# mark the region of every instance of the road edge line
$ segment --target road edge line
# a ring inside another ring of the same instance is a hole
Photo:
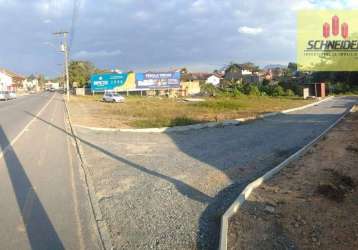
[[[226,211],[221,217],[220,236],[219,250],[227,250],[228,238],[228,223],[230,218],[238,211],[239,207],[243,205],[247,198],[249,198],[252,192],[263,183],[268,180],[278,173],[285,167],[292,162],[305,153],[324,136],[333,128],[344,119],[347,115],[353,111],[354,105],[352,107],[347,109],[336,121],[325,130],[317,137],[307,144],[302,148],[275,167],[267,172],[265,174],[254,181],[247,185],[237,198]]]
[[[26,125],[12,140],[0,153],[0,159],[2,159],[9,149],[14,146],[14,145],[21,137],[32,124],[44,111],[52,101],[54,99],[55,95],[53,95],[49,101],[44,105],[36,115],[36,116],[31,119]]]
[[[78,137],[74,129],[73,130],[72,122],[70,117],[70,113],[69,106],[66,100],[63,98],[65,106],[66,114],[68,122],[70,129],[70,133],[73,140],[74,140],[77,156],[79,159],[81,168],[84,176],[85,182],[86,187],[93,218],[96,226],[98,236],[101,242],[102,248],[107,250],[113,249],[112,240],[108,228],[106,221],[103,219],[103,215],[100,207],[98,199],[96,199],[96,196],[93,182],[83,156],[83,151],[78,141]]]
[[[191,130],[195,130],[207,128],[220,127],[231,126],[238,125],[244,122],[249,121],[275,116],[280,114],[284,114],[300,110],[311,107],[335,98],[335,96],[331,96],[324,99],[299,107],[285,110],[277,112],[273,112],[254,116],[229,120],[225,120],[220,122],[209,122],[183,126],[165,127],[154,128],[132,129],[110,128],[94,127],[86,126],[75,124],[72,125],[75,127],[82,128],[95,131],[110,132],[119,132],[142,133],[154,133],[177,132],[182,132]]]

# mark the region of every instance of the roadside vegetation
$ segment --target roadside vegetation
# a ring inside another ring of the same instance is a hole
[[[285,109],[301,106],[312,102],[312,100],[302,100],[302,98],[291,96],[279,97],[257,96],[249,96],[243,95],[239,97],[222,96],[210,97],[205,97],[203,102],[188,102],[183,99],[177,99],[158,97],[141,97],[133,96],[127,97],[125,103],[118,104],[110,103],[105,103],[101,101],[101,96],[77,96],[71,97],[70,105],[72,118],[74,123],[85,126],[119,128],[137,128],[166,127],[186,125],[214,121],[220,121],[258,115],[263,113],[279,111]]]

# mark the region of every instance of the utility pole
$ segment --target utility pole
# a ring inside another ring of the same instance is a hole
[[[67,101],[69,101],[70,97],[69,80],[68,58],[69,60],[68,51],[67,38],[68,32],[60,31],[62,32],[56,32],[52,34],[57,35],[63,35],[63,43],[61,46],[61,51],[64,52],[65,60],[65,67],[66,81],[67,97]]]
[[[60,82],[62,87],[65,88],[66,82],[66,71],[63,63],[60,63],[56,65],[63,67],[63,70],[61,70],[61,75]]]

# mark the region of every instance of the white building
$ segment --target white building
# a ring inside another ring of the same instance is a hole
[[[7,90],[11,90],[9,89],[15,90],[22,87],[22,82],[25,78],[22,76],[4,68],[0,68],[0,87],[3,91],[5,89]]]
[[[243,69],[241,72],[242,75],[251,75],[254,73],[252,71]]]
[[[0,88],[1,90],[5,90],[6,88],[6,90],[13,85],[12,77],[7,74],[6,72],[0,71]]]
[[[206,82],[207,84],[211,84],[215,86],[218,86],[219,85],[222,78],[219,76],[215,74],[211,75],[211,76],[207,78]]]
[[[60,89],[60,85],[59,82],[48,82],[46,84],[45,82],[45,87],[46,89],[50,89],[59,90]]]

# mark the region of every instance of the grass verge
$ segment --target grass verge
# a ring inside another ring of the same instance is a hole
[[[167,127],[187,125],[213,121],[220,121],[251,116],[269,112],[275,112],[304,105],[313,102],[312,100],[303,100],[297,97],[260,97],[242,96],[234,98],[223,97],[211,98],[206,98],[204,102],[186,102],[180,99],[172,99],[156,97],[128,97],[124,103],[105,103],[101,101],[101,96],[75,96],[71,97],[70,106],[72,118],[75,124],[86,126],[98,127],[121,128],[139,128],[162,127]]]

